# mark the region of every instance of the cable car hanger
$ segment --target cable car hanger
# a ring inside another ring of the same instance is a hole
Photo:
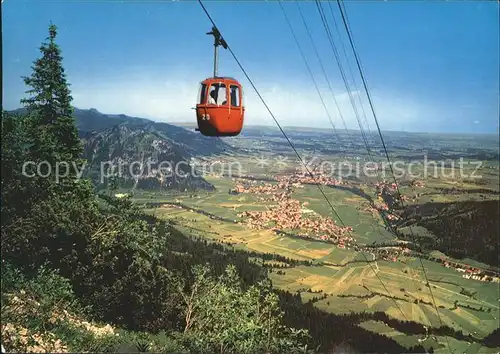
[[[214,71],[213,78],[218,77],[218,47],[221,46],[225,49],[229,48],[226,42],[223,38],[218,29],[214,26],[213,25],[211,33],[210,31],[205,34],[209,35],[213,35],[214,37]]]

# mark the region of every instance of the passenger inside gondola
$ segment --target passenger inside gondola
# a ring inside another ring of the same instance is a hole
[[[211,89],[210,94],[209,92],[208,104],[213,104],[215,105],[217,101],[217,92],[214,86],[212,86]]]

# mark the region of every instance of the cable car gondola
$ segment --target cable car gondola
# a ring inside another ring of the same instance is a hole
[[[198,126],[197,131],[206,136],[235,136],[240,133],[243,125],[244,113],[242,87],[240,83],[235,79],[230,77],[218,77],[218,48],[221,44],[224,49],[228,49],[227,44],[215,26],[207,35],[213,35],[215,39],[214,46],[214,77],[208,78],[201,82],[199,90],[198,101],[196,105],[196,114]]]

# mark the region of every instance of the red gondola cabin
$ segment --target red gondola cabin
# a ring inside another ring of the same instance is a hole
[[[213,26],[211,31],[206,34],[214,36],[214,68],[213,77],[207,79],[201,82],[196,110],[198,128],[196,129],[206,136],[235,136],[240,133],[243,125],[244,113],[242,87],[236,79],[228,77],[218,77],[218,47],[221,46],[225,49],[228,49],[228,45],[222,37],[217,28]]]
[[[240,133],[243,125],[244,115],[242,88],[238,81],[233,78],[227,77],[212,77],[201,82],[196,110],[198,129],[204,136],[235,136]]]

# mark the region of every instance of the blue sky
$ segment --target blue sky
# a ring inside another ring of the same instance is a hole
[[[59,28],[58,42],[63,50],[64,62],[76,106],[80,108],[95,108],[104,113],[122,113],[171,122],[194,121],[194,110],[199,82],[212,74],[212,39],[205,34],[212,26],[196,1],[81,1],[3,0],[3,102],[6,109],[17,108],[25,90],[20,76],[29,74],[31,62],[39,56],[39,45],[47,35],[47,27],[51,19]],[[498,110],[499,66],[498,4],[494,2],[466,1],[344,1],[357,48],[382,130],[494,133],[498,131]],[[223,34],[278,119],[284,125],[330,127],[327,116],[277,2],[273,1],[208,1],[204,3]],[[359,128],[314,1],[302,1],[300,5],[320,53],[336,98],[349,128]],[[294,2],[285,2],[284,6],[306,55],[327,106],[338,128],[343,127],[325,79]],[[219,74],[237,77],[244,86],[247,124],[275,124],[228,52],[221,51]],[[371,131],[375,126],[345,32],[336,33],[328,4],[324,5],[354,98],[363,102]],[[337,4],[332,5],[337,22],[341,25]],[[352,82],[347,65],[351,65],[356,86]],[[348,58],[343,57],[342,42],[347,47]]]

